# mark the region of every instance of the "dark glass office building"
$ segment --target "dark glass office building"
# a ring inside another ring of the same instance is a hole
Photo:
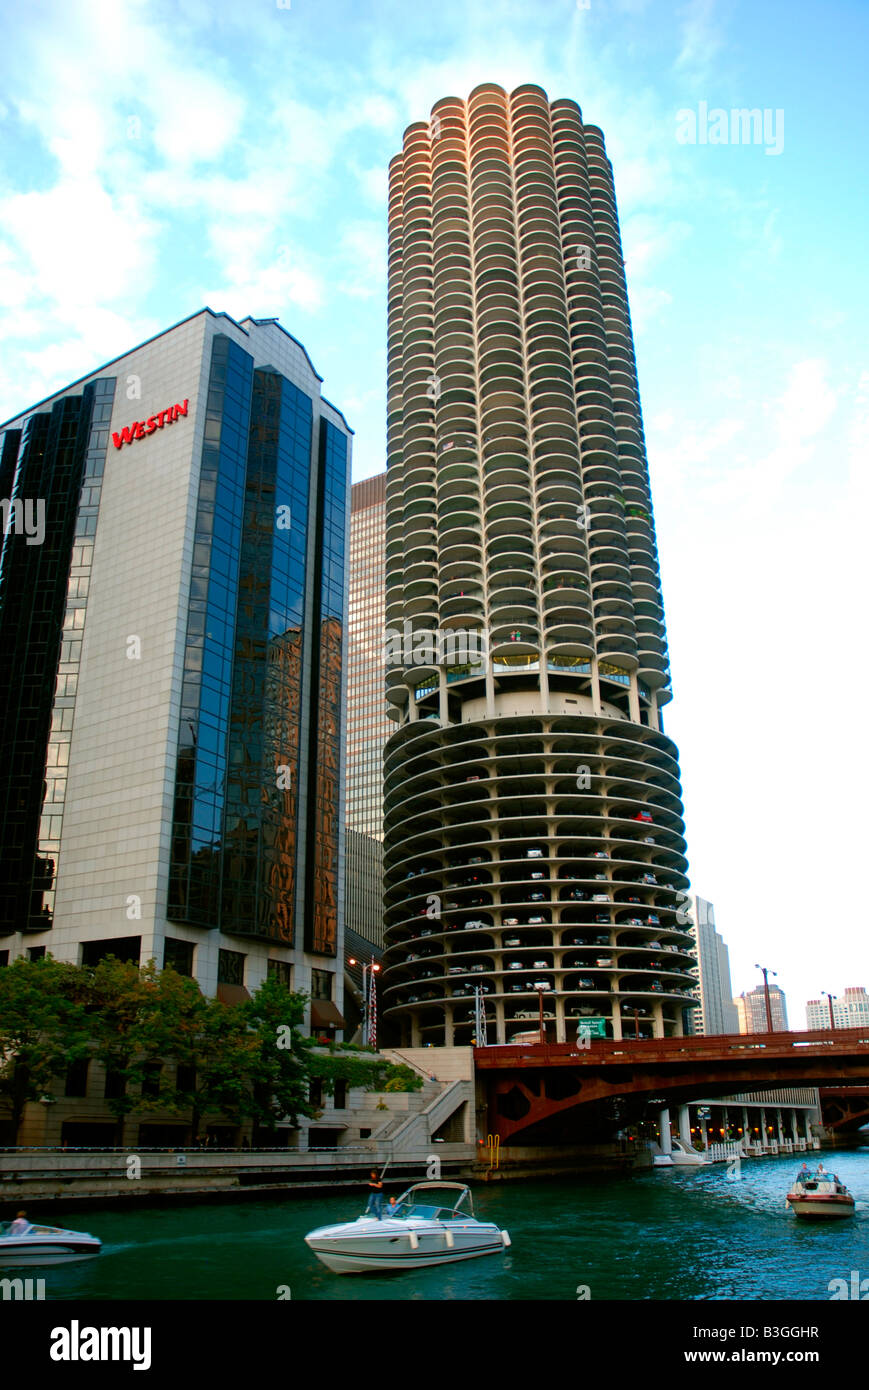
[[[0,850],[6,870],[0,902],[0,950],[16,955],[46,947],[62,959],[94,960],[106,952],[174,964],[231,1000],[272,972],[316,996],[310,1022],[319,1028],[340,1027],[343,890],[343,710],[350,432],[341,414],[320,396],[320,380],[301,345],[272,320],[233,320],[206,309],[2,428],[3,549],[0,564],[0,703],[4,743],[0,774]]]

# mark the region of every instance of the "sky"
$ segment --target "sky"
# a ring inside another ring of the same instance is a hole
[[[793,1027],[803,1026],[805,999],[869,982],[864,866],[866,855],[865,578],[858,522],[869,502],[866,225],[867,0],[530,0],[352,0],[35,0],[23,6],[3,0],[0,68],[0,419],[5,419],[205,305],[236,317],[275,317],[302,342],[355,432],[355,479],[385,467],[386,171],[408,123],[428,119],[433,102],[491,80],[509,89],[530,82],[579,102],[586,120],[602,127],[614,169],[634,329],[672,659],[674,699],[665,712],[666,731],[680,746],[692,888],[713,902],[738,993],[760,982],[756,963],[777,970]],[[723,142],[720,112],[747,107],[769,113],[757,138]]]

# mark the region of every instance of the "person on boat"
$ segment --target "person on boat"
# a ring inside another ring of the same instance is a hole
[[[400,1216],[403,1210],[403,1206],[397,1202],[396,1198],[394,1195],[389,1198],[387,1209],[387,1217],[392,1218],[396,1218]]]
[[[816,1171],[818,1175],[826,1178],[827,1176],[826,1171],[822,1162],[820,1162]]]
[[[383,1184],[376,1171],[372,1169],[368,1185],[369,1197],[366,1213],[371,1211],[378,1220],[382,1219],[383,1189]]]
[[[810,1170],[805,1162],[803,1162],[802,1166],[798,1173],[795,1181],[798,1183],[802,1183],[811,1178],[811,1174]]]
[[[22,1210],[17,1213],[16,1217],[10,1224],[8,1231],[9,1236],[18,1236],[26,1234],[30,1229],[31,1223],[27,1220],[26,1211]]]

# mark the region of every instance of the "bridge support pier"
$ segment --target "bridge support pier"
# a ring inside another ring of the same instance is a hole
[[[670,1113],[668,1108],[664,1108],[659,1113],[660,1137],[660,1146],[663,1154],[669,1156],[672,1152],[672,1145],[670,1123]]]
[[[690,1114],[690,1105],[680,1105],[678,1113],[678,1119],[679,1137],[683,1144],[690,1150],[693,1142],[691,1137]]]
[[[751,1142],[751,1134],[749,1126],[749,1119],[747,1107],[743,1105],[742,1107],[743,1149]]]

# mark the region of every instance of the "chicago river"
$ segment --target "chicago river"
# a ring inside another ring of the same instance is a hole
[[[518,1300],[829,1300],[869,1278],[869,1147],[810,1155],[840,1176],[858,1200],[856,1214],[850,1221],[807,1223],[793,1218],[784,1199],[802,1156],[743,1161],[738,1177],[724,1162],[700,1169],[674,1168],[572,1181],[541,1180],[473,1186],[475,1214],[508,1229],[513,1243],[505,1254],[401,1274],[338,1276],[323,1268],[302,1242],[307,1231],[324,1223],[351,1220],[365,1208],[366,1192],[260,1201],[176,1202],[132,1208],[63,1206],[29,1213],[33,1220],[45,1219],[91,1231],[103,1240],[103,1254],[95,1260],[44,1270],[48,1300]]]

